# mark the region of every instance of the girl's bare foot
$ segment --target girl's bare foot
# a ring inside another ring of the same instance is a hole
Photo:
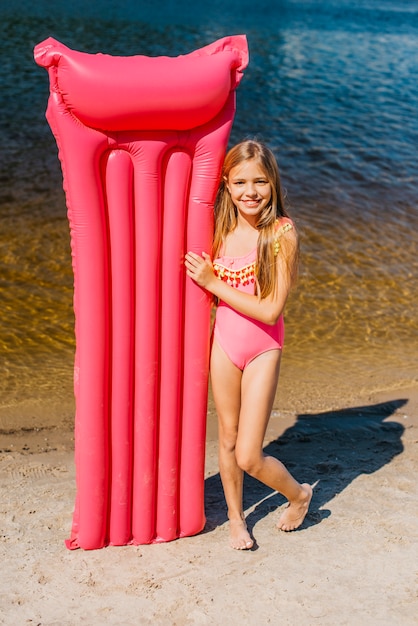
[[[291,501],[281,515],[277,526],[279,530],[286,531],[292,531],[297,529],[303,522],[308,511],[310,502],[312,498],[313,492],[311,487],[308,483],[301,484],[302,490],[301,497],[297,500]]]
[[[239,550],[248,550],[252,548],[254,543],[249,534],[246,523],[244,519],[232,519],[229,521],[230,527],[230,544],[232,548]]]

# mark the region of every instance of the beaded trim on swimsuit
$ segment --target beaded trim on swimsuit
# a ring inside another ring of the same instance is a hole
[[[238,269],[231,269],[219,263],[214,262],[213,266],[214,272],[216,277],[230,285],[236,287],[241,284],[246,285],[255,282],[256,266],[255,260],[254,262]],[[292,228],[292,224],[286,222],[279,230],[280,234],[287,232]],[[279,232],[274,244],[274,254],[276,257],[280,249],[279,236]]]
[[[238,269],[230,269],[221,264],[217,263],[213,264],[214,273],[217,278],[228,283],[228,284],[236,287],[240,284],[247,285],[255,282],[255,273],[256,263],[255,262]]]

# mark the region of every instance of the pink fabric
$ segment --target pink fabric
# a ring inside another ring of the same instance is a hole
[[[282,349],[284,340],[284,321],[282,315],[274,326],[268,325],[253,319],[238,312],[221,300],[217,309],[214,330],[214,337],[229,358],[241,371],[255,358],[266,351],[274,349]],[[256,260],[256,249],[242,257],[235,257],[223,256],[214,260],[214,266],[217,274],[223,267],[239,275],[242,268],[247,268],[251,273],[248,277],[244,275],[241,279],[232,286],[246,293],[254,294],[254,264]]]

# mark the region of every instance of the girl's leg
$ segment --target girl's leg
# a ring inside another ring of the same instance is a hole
[[[307,512],[312,495],[312,490],[309,484],[299,484],[292,476],[281,462],[273,457],[264,455],[262,450],[265,433],[271,412],[279,375],[281,353],[277,350],[271,350],[254,359],[246,368],[243,373],[240,417],[236,448],[236,457],[239,467],[268,486],[284,495],[289,501],[289,505],[279,519],[278,527],[282,530],[293,530],[301,525]]]
[[[248,532],[244,517],[242,500],[243,478],[243,471],[237,464],[235,454],[235,446],[238,429],[238,425],[241,402],[241,386],[242,372],[230,360],[214,339],[211,356],[211,379],[212,391],[218,415],[219,433],[219,468],[228,510],[228,516],[230,524],[230,542],[232,547],[236,549],[250,549],[254,544]]]

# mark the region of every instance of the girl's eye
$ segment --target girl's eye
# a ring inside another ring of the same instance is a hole
[[[263,179],[259,179],[261,180],[256,180],[255,179],[254,184],[260,185],[264,185],[268,184],[268,181]],[[241,186],[245,184],[245,181],[233,181],[233,184],[237,186]]]

